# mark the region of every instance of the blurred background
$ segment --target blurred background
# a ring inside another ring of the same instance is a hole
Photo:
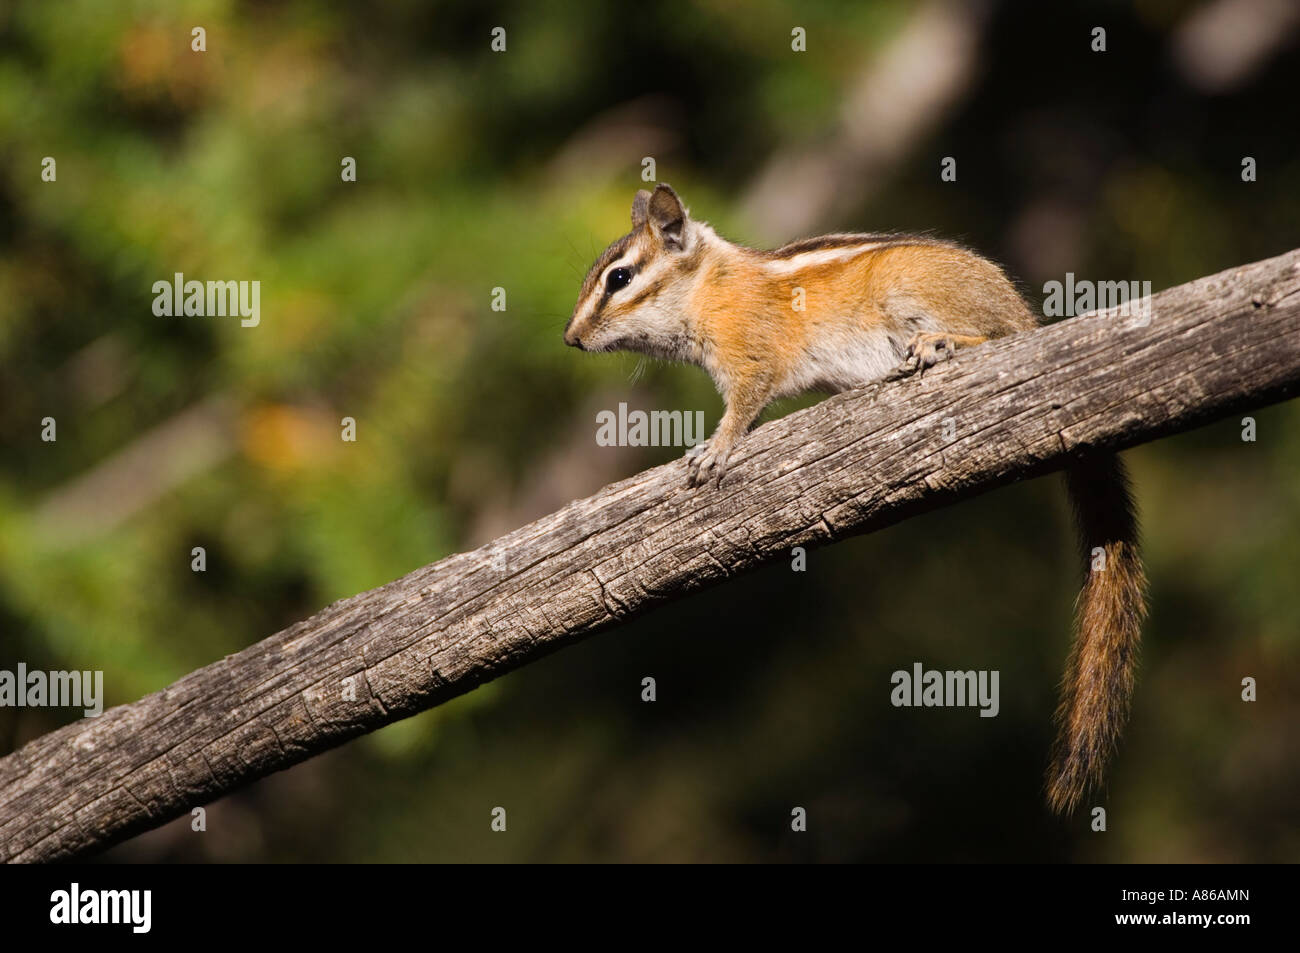
[[[108,705],[129,702],[340,599],[487,540],[681,451],[596,446],[594,412],[607,407],[702,409],[710,431],[723,406],[702,370],[564,348],[560,336],[585,270],[602,247],[623,233],[646,156],[699,216],[735,240],[765,246],[828,230],[933,230],[1003,261],[1037,306],[1048,279],[1150,280],[1156,290],[1300,246],[1300,167],[1295,118],[1300,7],[1289,0],[1149,0],[1079,4],[729,0],[663,4],[280,0],[29,0],[0,5],[0,669],[103,669]],[[1111,777],[1106,834],[1049,817],[1040,790],[1079,571],[1059,478],[1037,479],[811,554],[804,574],[782,562],[569,648],[448,704],[259,782],[210,806],[205,834],[182,820],[113,848],[104,859],[123,861],[1295,861],[1300,859],[1300,403],[1258,410],[1255,443],[1237,418],[1129,451],[1147,542],[1153,601],[1132,721]],[[890,674],[918,660],[930,668],[1000,670],[1001,713],[890,707]],[[153,315],[153,282],[185,277],[261,281],[261,322]],[[71,719],[66,709],[0,709],[0,754]],[[508,807],[509,833],[488,830],[493,806]],[[808,833],[790,832],[792,807],[808,809]],[[338,439],[342,416],[358,420],[355,444]],[[658,702],[639,701],[644,676],[657,678]],[[1259,679],[1259,701],[1240,700],[1245,676]],[[957,182],[939,180],[942,157],[957,159]],[[57,443],[40,440],[43,417],[57,419]],[[206,548],[207,572],[191,572],[192,547]],[[342,157],[356,158],[356,182],[340,181]],[[44,156],[57,159],[57,182],[41,181]],[[1257,160],[1257,182],[1241,181],[1244,156]],[[190,50],[196,26],[206,29],[206,53]],[[495,26],[506,28],[506,51],[490,49]]]

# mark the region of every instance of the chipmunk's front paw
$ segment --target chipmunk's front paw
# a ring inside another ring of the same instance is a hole
[[[907,350],[907,356],[903,366],[911,370],[923,370],[951,357],[955,350],[955,343],[950,335],[939,333],[917,333],[910,341]]]
[[[720,484],[725,471],[727,458],[729,457],[730,448],[716,446],[715,440],[708,440],[690,449],[685,456],[688,466],[688,485],[695,487],[703,485],[713,478]]]

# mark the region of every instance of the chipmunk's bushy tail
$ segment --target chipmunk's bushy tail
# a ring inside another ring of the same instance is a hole
[[[1062,695],[1056,717],[1058,734],[1047,779],[1047,797],[1054,812],[1071,814],[1091,788],[1101,785],[1107,760],[1114,749],[1126,719],[1135,676],[1141,626],[1145,613],[1146,582],[1139,554],[1137,520],[1125,468],[1115,455],[1101,455],[1078,462],[1066,471],[1067,486],[1074,509],[1085,560],[1085,580],[1077,601],[1073,644],[1062,685]]]

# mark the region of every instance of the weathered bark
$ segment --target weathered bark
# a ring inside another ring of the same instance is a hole
[[[57,730],[0,759],[0,858],[35,862],[84,854],[154,826],[271,772],[441,702],[624,618],[808,546],[875,529],[1015,480],[1059,468],[1074,454],[1096,448],[1119,449],[1300,393],[1300,250],[1167,290],[1153,298],[1151,321],[1105,314],[1081,317],[975,348],[930,371],[837,397],[759,428],[739,445],[722,486],[688,490],[681,461],[638,474],[469,553],[454,555],[372,591],[339,602],[304,621],[191,674],[158,693]]]

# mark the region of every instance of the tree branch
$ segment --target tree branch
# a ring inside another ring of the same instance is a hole
[[[812,546],[875,529],[1023,478],[1060,468],[1077,452],[1130,446],[1300,393],[1300,250],[1173,288],[1154,297],[1149,324],[1134,316],[1090,315],[983,345],[925,373],[839,396],[761,427],[740,443],[722,486],[688,490],[680,460],[639,474],[475,550],[444,559],[379,588],[333,604],[311,618],[188,675],[163,691],[51,732],[0,760],[0,859],[23,861],[51,860],[91,852],[189,811],[251,781],[446,700],[621,620],[787,554],[794,545]]]

